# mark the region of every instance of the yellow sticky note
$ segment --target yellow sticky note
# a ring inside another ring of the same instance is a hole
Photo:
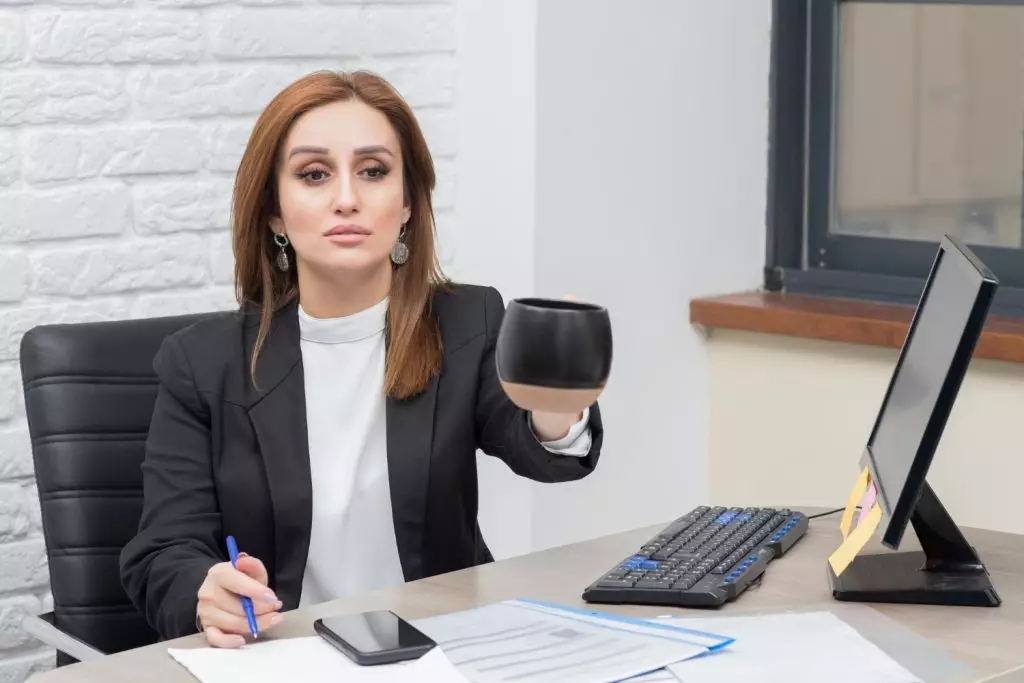
[[[869,470],[866,466],[856,481],[855,484],[848,497],[847,505],[841,518],[840,527],[844,540],[849,534],[854,514],[858,505],[867,489],[869,478]]]
[[[829,562],[836,576],[841,575],[872,536],[880,523],[882,512],[880,505],[876,502],[862,522],[849,534],[841,545],[833,553],[829,558]]]

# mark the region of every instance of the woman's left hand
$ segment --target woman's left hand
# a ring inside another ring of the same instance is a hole
[[[572,426],[582,419],[582,412],[574,413],[558,413],[535,411],[531,413],[532,425],[537,436],[543,441],[555,441],[565,437],[569,432]]]

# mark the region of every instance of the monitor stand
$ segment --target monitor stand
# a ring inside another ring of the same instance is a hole
[[[1001,602],[978,555],[968,542],[926,481],[911,521],[922,548],[922,551],[892,552],[857,556],[838,578],[828,565],[828,574],[834,598],[841,601],[971,606],[998,606]]]

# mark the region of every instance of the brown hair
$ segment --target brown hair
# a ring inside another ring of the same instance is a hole
[[[442,349],[439,329],[429,306],[435,289],[448,283],[440,268],[435,249],[435,230],[431,196],[435,183],[435,171],[429,149],[411,109],[396,90],[380,76],[364,71],[350,72],[317,71],[298,80],[279,93],[259,116],[251,133],[235,178],[232,208],[232,236],[235,265],[236,294],[241,304],[256,307],[260,314],[259,329],[249,371],[256,383],[256,363],[276,310],[298,296],[298,285],[295,267],[282,272],[274,264],[278,248],[274,243],[268,219],[278,214],[276,167],[283,143],[294,121],[302,114],[317,107],[339,101],[359,100],[385,115],[397,133],[402,153],[405,194],[412,211],[404,233],[410,256],[405,264],[394,267],[385,330],[388,338],[384,391],[401,399],[420,393],[440,367]]]

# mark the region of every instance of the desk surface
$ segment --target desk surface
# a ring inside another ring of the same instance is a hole
[[[584,587],[662,528],[658,525],[518,557],[288,613],[283,624],[266,636],[276,638],[312,635],[312,622],[318,617],[334,613],[384,608],[410,619],[454,611],[514,597],[530,597],[583,606],[579,596]],[[1024,665],[1024,536],[965,528],[965,533],[985,561],[1003,603],[1000,608],[967,608],[906,605],[874,605],[876,609],[945,649],[950,655],[972,668],[972,681],[994,681],[993,676]],[[838,519],[834,516],[813,521],[805,537],[784,557],[770,564],[761,585],[718,611],[690,612],[698,617],[769,608],[791,608],[832,603],[826,576],[826,558],[839,542]],[[45,672],[31,679],[37,683],[91,682],[104,683],[155,681],[162,683],[195,683],[189,673],[166,654],[167,647],[205,647],[203,636],[195,635]],[[629,615],[648,616],[687,612],[663,607],[601,606],[597,608]],[[906,547],[913,550],[914,534],[908,534]]]

